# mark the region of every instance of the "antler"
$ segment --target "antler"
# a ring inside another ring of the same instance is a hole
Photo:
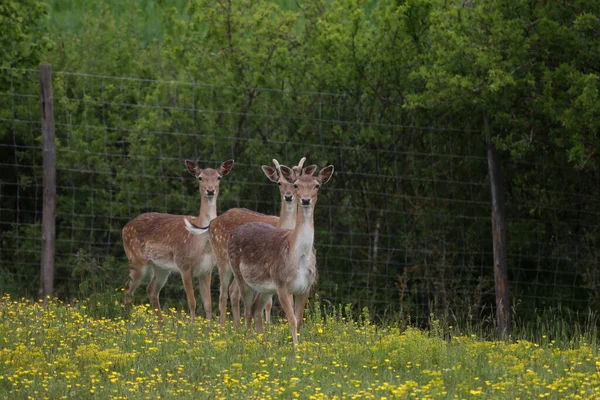
[[[303,157],[299,162],[297,166],[295,166],[292,168],[296,174],[297,176],[301,175],[304,162],[306,161],[306,157]]]
[[[306,157],[303,157],[299,162],[297,167],[300,169],[304,168],[303,167],[304,162],[306,161]]]
[[[278,173],[280,173],[280,166],[279,162],[275,159],[272,160],[275,166]]]
[[[298,176],[301,175],[303,166],[306,160],[306,157],[302,157],[297,166],[292,167],[292,169]],[[279,174],[280,173],[281,175],[281,166],[277,160],[275,159],[272,160]]]

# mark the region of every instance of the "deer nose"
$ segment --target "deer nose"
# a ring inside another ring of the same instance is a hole
[[[213,196],[215,194],[215,190],[207,190],[206,192],[208,196]]]
[[[301,199],[301,203],[303,206],[306,205],[310,205],[311,203],[311,199]]]
[[[293,195],[284,195],[284,200],[287,202],[292,202],[293,200]]]

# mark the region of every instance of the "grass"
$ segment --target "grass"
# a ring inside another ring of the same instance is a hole
[[[283,320],[270,325],[266,342],[252,334],[207,325],[206,320],[190,324],[184,312],[170,310],[162,326],[158,325],[148,305],[136,307],[131,315],[111,318],[92,316],[87,301],[70,305],[55,301],[47,305],[5,297],[0,300],[0,398],[175,398],[478,398],[587,398],[600,396],[600,361],[594,337],[580,336],[559,344],[545,335],[539,343],[524,340],[486,341],[472,335],[462,335],[452,327],[445,331],[435,320],[428,332],[412,328],[379,327],[368,322],[368,318],[352,319],[341,310],[332,310],[324,315],[316,308],[308,315],[297,349],[292,346],[287,325]]]
[[[116,23],[127,27],[127,33],[141,39],[144,43],[149,43],[156,39],[161,39],[164,31],[164,23],[160,14],[169,9],[175,9],[183,17],[186,8],[189,0],[104,0],[100,2],[91,2],[87,0],[51,0],[48,24],[51,32],[78,35],[87,29],[86,18],[100,15],[105,7],[114,18]],[[284,10],[299,10],[295,0],[272,0]]]
[[[126,34],[137,37],[147,44],[162,39],[165,27],[161,14],[168,10],[175,9],[182,20],[186,20],[185,13],[189,0],[104,0],[97,2],[86,0],[51,0],[49,13],[48,26],[52,33],[60,35],[78,35],[88,29],[87,18],[100,16],[104,10],[108,10],[109,14],[113,17],[117,25],[126,27]],[[265,3],[273,3],[279,6],[282,10],[300,12],[302,4],[301,0],[265,0]],[[371,1],[364,5],[367,14],[373,11],[377,5],[377,1]],[[332,4],[333,0],[327,1]]]
[[[108,10],[114,18],[116,23],[127,27],[127,33],[135,36],[147,43],[162,37],[164,29],[161,13],[166,9],[175,8],[179,13],[183,13],[188,1],[184,0],[166,0],[162,1],[152,0],[104,0],[100,2],[91,2],[87,0],[51,0],[48,24],[51,32],[69,35],[77,35],[87,29],[86,18],[100,16],[104,9]],[[162,7],[159,3],[163,3]]]

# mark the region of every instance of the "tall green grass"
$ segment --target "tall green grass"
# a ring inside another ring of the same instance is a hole
[[[87,29],[86,20],[90,17],[95,17],[107,12],[113,17],[116,23],[127,27],[126,32],[147,43],[151,42],[156,39],[161,39],[164,31],[164,25],[160,15],[167,9],[175,9],[182,15],[188,0],[104,0],[100,1],[76,0],[52,0],[49,14],[48,25],[51,32],[63,35],[78,35]]]
[[[104,0],[100,1],[78,0],[51,0],[48,24],[51,32],[64,35],[76,35],[87,30],[86,19],[92,16],[97,16],[107,12],[114,18],[116,23],[125,25],[128,33],[147,43],[162,39],[165,27],[161,15],[167,11],[174,9],[180,14],[182,19],[189,0]],[[298,10],[298,5],[295,0],[272,0],[284,10]]]
[[[0,398],[118,398],[122,399],[191,398],[470,398],[591,398],[600,392],[600,359],[596,345],[580,339],[563,348],[551,340],[536,342],[521,340],[497,341],[483,340],[475,335],[460,335],[455,328],[449,328],[450,340],[439,322],[433,320],[428,331],[411,328],[376,326],[370,323],[367,313],[356,319],[349,310],[339,307],[326,311],[314,302],[302,329],[300,345],[296,348],[292,345],[287,323],[278,320],[268,326],[265,340],[244,331],[236,331],[229,325],[224,329],[201,320],[192,325],[184,311],[169,310],[162,325],[158,324],[152,311],[143,305],[136,307],[131,315],[110,318],[93,316],[98,312],[90,309],[90,300],[69,305],[56,301],[46,304],[3,297],[0,301]]]
[[[113,17],[116,23],[127,27],[126,32],[146,43],[162,39],[165,28],[161,15],[168,10],[175,10],[185,21],[185,10],[190,0],[103,0],[99,1],[77,0],[51,0],[48,25],[52,33],[60,35],[78,35],[87,29],[86,19],[92,16],[97,16],[107,12]],[[265,0],[265,2],[275,3],[284,11],[301,11],[303,1],[297,0]],[[370,13],[377,5],[377,1],[373,0],[365,3],[365,12]],[[328,0],[331,4],[333,0]]]
[[[402,330],[413,327],[439,332],[441,337],[450,339],[454,336],[474,336],[484,340],[499,340],[498,329],[493,310],[482,311],[480,315],[473,315],[470,311],[445,315],[430,314],[427,323],[417,323],[401,313],[390,313],[384,316],[370,316],[368,309],[359,310],[348,305],[344,306],[322,301],[316,296],[309,301],[307,314],[309,319],[317,322],[323,319],[335,319],[342,316],[364,323],[373,324],[380,327],[393,326]],[[540,310],[533,319],[528,313],[524,317],[514,307],[511,314],[512,322],[511,331],[508,337],[508,342],[523,340],[539,343],[552,342],[558,347],[567,348],[582,341],[594,346],[599,343],[600,314],[592,310],[583,315],[564,308],[559,308]],[[79,289],[74,298],[81,299],[81,304],[86,305],[88,314],[95,318],[124,318],[128,315],[123,308],[124,296],[123,289],[128,278],[126,261],[101,260],[81,250],[77,254],[73,268],[72,278],[79,280]],[[189,309],[178,276],[172,276],[162,292],[161,303],[164,309],[176,309],[185,314]],[[148,304],[144,283],[135,293],[134,304]],[[274,314],[283,316],[276,303]],[[217,290],[217,278],[212,281],[215,294]],[[116,283],[115,277],[122,276],[121,284]],[[212,301],[214,309],[217,301]],[[218,310],[213,309],[214,316]]]

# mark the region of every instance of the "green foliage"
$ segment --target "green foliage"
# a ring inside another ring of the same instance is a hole
[[[3,46],[2,66],[35,67],[41,55],[53,65],[59,180],[57,220],[57,294],[66,298],[122,286],[128,275],[119,233],[126,221],[145,211],[197,214],[197,188],[182,164],[189,157],[213,167],[226,158],[236,158],[234,172],[221,183],[220,211],[239,205],[275,214],[274,191],[257,167],[276,157],[289,164],[305,155],[320,167],[332,163],[339,172],[320,196],[316,218],[321,297],[351,304],[355,312],[369,305],[374,318],[401,313],[396,320],[428,324],[430,312],[460,320],[488,321],[493,308],[492,258],[483,115],[502,154],[509,214],[511,292],[518,299],[527,297],[528,310],[561,305],[582,309],[600,303],[600,279],[595,269],[600,238],[590,216],[596,216],[599,127],[600,6],[594,0],[573,2],[397,0],[305,0],[296,4],[264,1],[193,0],[68,2],[52,1],[47,23],[44,2],[1,2],[2,18],[10,11],[12,20],[0,36]],[[40,253],[41,157],[36,121],[40,120],[36,72],[13,70],[9,76],[1,75],[0,159],[12,161],[0,170],[2,270],[14,275],[3,284],[34,294]],[[74,264],[78,271],[98,271],[73,282]],[[82,248],[90,259],[82,264],[74,254]],[[538,294],[553,302],[536,304]],[[182,295],[167,284],[167,294]]]
[[[424,53],[422,66],[411,74],[412,80],[423,89],[409,96],[411,107],[438,108],[442,111],[470,115],[476,126],[481,127],[481,118],[484,112],[489,116],[497,145],[510,152],[516,160],[523,159],[533,152],[544,151],[552,144],[567,154],[570,162],[579,167],[597,166],[596,150],[598,143],[598,81],[600,49],[598,45],[598,4],[586,1],[577,2],[572,7],[568,4],[497,0],[481,3],[470,2],[468,6],[458,7],[452,4],[440,5],[429,16],[428,22],[430,27],[423,36],[430,48]]]
[[[92,15],[98,15],[104,12],[108,6],[114,19],[115,24],[124,27],[126,36],[133,37],[146,43],[151,43],[155,40],[162,39],[165,28],[162,23],[161,15],[164,8],[182,10],[187,1],[181,0],[107,0],[100,2],[91,2],[84,0],[51,0],[50,17],[48,23],[49,29],[53,32],[64,32],[71,36],[85,35],[89,33],[90,26],[88,24]]]
[[[45,1],[35,0],[1,0],[0,5],[0,24],[2,28],[0,35],[0,67],[35,67],[41,55],[52,48],[52,41],[43,27],[43,22],[48,16],[48,6]],[[5,82],[0,82],[0,88],[4,88]]]

